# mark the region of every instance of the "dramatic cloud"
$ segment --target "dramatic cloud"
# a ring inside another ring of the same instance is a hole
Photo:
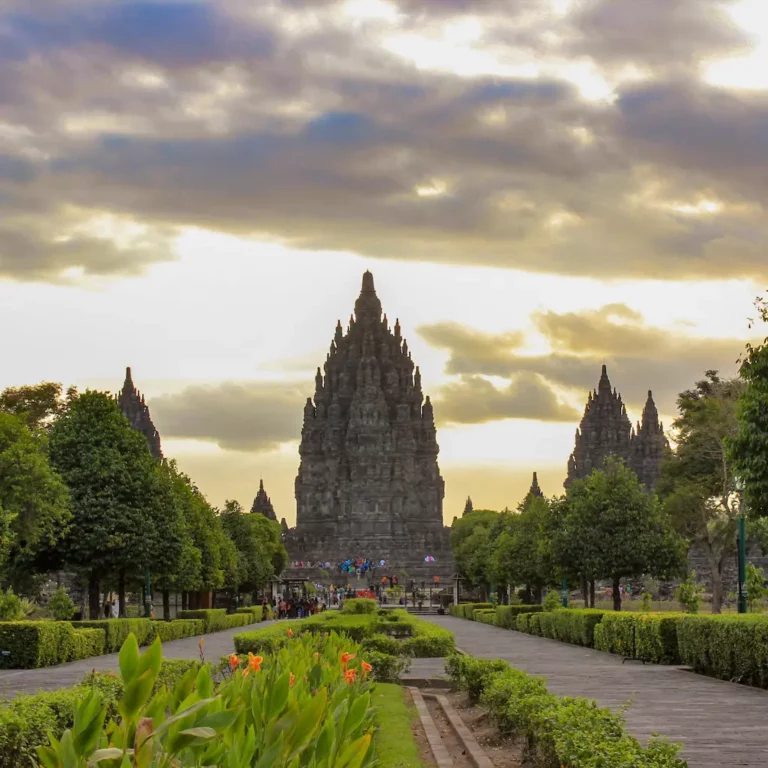
[[[768,97],[705,85],[698,72],[703,59],[727,53],[748,43],[715,0],[588,0],[558,14],[544,1],[404,0],[386,5],[308,0],[248,2],[97,2],[69,0],[31,4],[13,1],[0,10],[0,198],[18,242],[37,243],[32,269],[25,267],[26,247],[15,247],[7,232],[0,246],[3,274],[24,279],[53,279],[71,267],[117,274],[116,258],[106,249],[106,266],[98,264],[87,242],[64,249],[46,231],[73,207],[92,217],[105,213],[161,228],[189,225],[250,236],[277,238],[302,249],[350,251],[373,257],[479,264],[603,278],[652,274],[671,279],[768,276],[765,156]],[[122,255],[128,273],[147,261],[129,250]],[[169,257],[161,247],[153,259]]]
[[[163,438],[186,438],[214,442],[224,449],[243,451],[271,451],[286,443],[300,439],[304,403],[307,395],[301,385],[289,383],[246,382],[204,386],[192,386],[177,394],[165,395],[152,399],[149,403],[154,420]]]
[[[531,355],[519,352],[516,334],[514,345],[509,345],[510,334],[483,334],[485,342],[478,356],[463,343],[471,329],[457,328],[453,339],[448,331],[452,326],[441,324],[419,328],[418,334],[431,343],[440,338],[438,346],[451,352],[445,373],[462,376],[461,384],[455,385],[461,392],[467,380],[485,381],[479,376],[499,376],[516,380],[517,376],[537,374],[555,385],[585,392],[595,387],[599,378],[601,363],[608,363],[610,379],[630,406],[640,409],[645,400],[648,389],[652,389],[658,406],[665,413],[675,413],[678,393],[691,386],[710,368],[719,369],[726,375],[735,375],[736,361],[745,346],[743,340],[694,337],[647,325],[640,314],[626,305],[614,304],[597,310],[574,313],[545,312],[534,317],[534,325],[547,339],[554,352],[543,355]],[[495,347],[495,354],[487,353]]]
[[[435,407],[436,418],[440,424],[475,424],[513,418],[543,421],[569,421],[578,420],[580,414],[571,407],[559,401],[548,385],[536,374],[525,373],[518,376],[504,390],[499,390],[488,380],[480,376],[463,376],[459,382],[447,384],[439,390]]]

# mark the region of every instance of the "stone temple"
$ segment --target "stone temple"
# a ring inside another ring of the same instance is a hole
[[[298,523],[285,535],[290,560],[338,563],[351,557],[387,561],[382,575],[399,574],[432,582],[435,575],[445,584],[453,573],[449,531],[443,524],[444,482],[437,463],[438,451],[433,409],[429,397],[424,398],[419,368],[415,367],[397,320],[391,329],[374,287],[373,275],[367,271],[346,333],[339,321],[322,371],[317,369],[314,397],[306,401],[300,448],[300,465],[295,484]],[[429,555],[435,562],[424,562]]]
[[[262,479],[260,482],[259,489],[255,497],[250,511],[254,514],[261,514],[271,520],[277,521],[275,510],[270,498],[266,493]]]
[[[135,430],[143,434],[147,440],[153,457],[157,459],[163,459],[160,435],[152,421],[149,410],[144,397],[136,388],[133,382],[130,367],[127,367],[123,388],[116,398],[120,408]]]
[[[633,429],[620,394],[611,385],[605,364],[603,366],[598,388],[589,394],[583,418],[576,432],[575,448],[569,459],[565,488],[569,487],[574,480],[586,478],[595,469],[600,469],[607,455],[614,455],[624,460],[637,475],[641,483],[650,490],[654,490],[661,473],[661,464],[669,448],[650,389],[642,415],[642,421]]]

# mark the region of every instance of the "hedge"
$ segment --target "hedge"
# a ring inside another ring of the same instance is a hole
[[[96,687],[100,692],[107,709],[107,719],[117,717],[117,704],[123,689],[121,677],[107,673],[95,673],[87,676],[83,682],[74,687],[28,695],[21,695],[11,700],[0,703],[0,768],[35,768],[39,765],[35,747],[49,743],[49,732],[58,739],[66,729],[73,727],[76,704],[82,700],[84,687]],[[163,660],[155,689],[165,686],[170,688],[189,668],[198,666],[198,662],[187,660]],[[103,636],[103,630],[79,630],[75,634],[87,634],[94,633]],[[68,626],[64,621],[57,623]]]
[[[543,612],[543,605],[510,605],[508,606],[499,606],[496,611],[496,622],[497,626],[509,629],[517,629],[516,622],[518,615],[525,613]]]
[[[652,736],[646,747],[626,732],[623,716],[600,706],[594,701],[581,698],[560,697],[548,692],[544,680],[512,668],[501,660],[492,661],[455,655],[447,659],[446,668],[455,687],[467,691],[472,699],[478,699],[502,732],[516,736],[525,742],[529,755],[535,755],[537,765],[557,765],[566,768],[602,768],[606,766],[642,766],[646,768],[686,768],[687,763],[678,757],[680,746]]]
[[[449,610],[451,616],[473,620],[473,611],[479,609],[490,609],[495,607],[490,603],[459,603],[461,604],[451,606]]]
[[[19,622],[0,622],[0,669],[28,669],[51,666],[66,662],[87,658],[104,652],[105,643],[103,630],[76,630],[69,622],[43,621],[23,621]]]
[[[102,629],[105,633],[105,649],[108,654],[118,652],[130,633],[134,634],[140,646],[148,644],[153,638],[152,620],[147,618],[129,619],[108,619],[87,621],[71,622],[72,626],[76,628]]]
[[[369,598],[351,598],[344,601],[342,609],[342,614],[374,614],[377,610],[377,605],[376,600]]]
[[[204,633],[210,633],[226,629],[226,619],[227,613],[226,609],[199,609],[197,610],[184,610],[179,612],[178,617],[182,619],[198,619],[204,621]]]

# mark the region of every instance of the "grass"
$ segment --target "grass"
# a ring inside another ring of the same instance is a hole
[[[412,724],[417,716],[414,706],[406,704],[404,690],[400,685],[377,683],[371,700],[377,711],[377,719],[378,727],[375,746],[377,768],[422,768],[423,764],[420,757],[419,749],[412,731]]]

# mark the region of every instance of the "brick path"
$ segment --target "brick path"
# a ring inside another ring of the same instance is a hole
[[[33,693],[39,690],[51,690],[73,685],[82,680],[85,675],[94,669],[98,671],[110,671],[119,669],[118,654],[110,654],[51,667],[31,670],[0,670],[0,698],[10,698],[19,693]],[[274,622],[265,622],[257,624],[205,635],[204,647],[206,658],[210,661],[217,662],[223,656],[234,652],[233,638],[235,634],[266,626]],[[163,657],[171,659],[197,659],[199,655],[199,637],[194,637],[163,643]]]
[[[433,617],[428,620],[454,631],[457,647],[478,657],[504,659],[518,669],[548,678],[548,688],[555,694],[596,698],[602,705],[615,709],[629,702],[630,706],[626,714],[628,730],[641,739],[657,733],[684,744],[684,757],[689,761],[689,768],[717,768],[732,766],[756,768],[768,765],[768,692],[695,674],[678,668],[632,662],[622,663],[619,657],[597,651],[453,617]]]

